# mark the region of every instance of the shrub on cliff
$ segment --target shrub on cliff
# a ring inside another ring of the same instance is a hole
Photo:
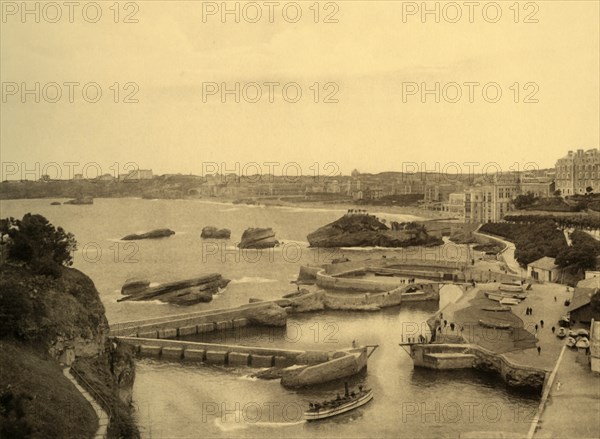
[[[26,214],[21,220],[10,218],[0,220],[0,235],[2,239],[2,245],[8,247],[8,259],[25,263],[37,273],[59,277],[61,265],[68,266],[72,265],[72,253],[76,248],[76,242],[72,234],[64,231],[61,227],[55,228],[46,218],[41,215]]]

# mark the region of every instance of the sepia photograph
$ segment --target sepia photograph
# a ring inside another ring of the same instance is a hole
[[[600,0],[399,1],[387,0],[204,1],[200,0],[0,0],[0,439],[600,439]]]

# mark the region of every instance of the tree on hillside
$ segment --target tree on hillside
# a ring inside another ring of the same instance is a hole
[[[556,264],[562,268],[569,267],[582,271],[594,269],[596,265],[596,261],[597,253],[591,245],[584,244],[582,245],[576,245],[569,247],[557,255],[556,260]]]
[[[589,186],[587,187],[586,188],[586,195],[588,195],[592,194],[594,190],[593,187]]]
[[[596,313],[600,313],[600,289],[596,289],[596,290],[592,296],[590,302],[592,310]]]
[[[33,215],[28,213],[20,220],[9,218],[0,220],[0,235],[2,239],[2,245],[8,247],[8,259],[24,262],[32,269],[38,273],[52,275],[57,278],[59,274],[58,268],[62,265],[67,266],[72,265],[72,254],[76,249],[77,244],[72,234],[64,231],[61,227],[56,228],[42,215]]]
[[[559,197],[563,194],[562,193],[560,189],[558,189],[554,191],[554,196]]]
[[[535,195],[530,192],[526,193],[528,194],[523,194],[519,195],[513,200],[513,204],[516,209],[524,209],[534,204],[538,199]]]

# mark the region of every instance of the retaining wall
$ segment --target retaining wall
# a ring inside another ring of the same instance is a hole
[[[547,372],[545,370],[528,366],[516,364],[510,361],[501,354],[495,353],[477,345],[469,344],[421,344],[411,345],[411,355],[415,366],[419,367],[432,368],[438,363],[428,354],[465,354],[473,356],[472,363],[473,367],[479,369],[498,373],[506,382],[509,386],[533,388],[541,392],[543,387]],[[445,365],[450,366],[450,361]]]

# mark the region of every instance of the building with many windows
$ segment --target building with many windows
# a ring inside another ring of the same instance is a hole
[[[555,177],[556,189],[561,191],[562,196],[566,196],[578,194],[585,194],[588,187],[591,187],[594,193],[600,192],[600,149],[595,148],[585,151],[582,149],[575,151],[569,151],[567,155],[561,158],[556,162],[555,171]]]
[[[482,223],[500,221],[507,212],[511,211],[512,201],[520,192],[519,182],[505,181],[476,186],[467,189],[463,192],[449,194],[449,201],[446,205],[446,211],[450,212],[466,222]]]

